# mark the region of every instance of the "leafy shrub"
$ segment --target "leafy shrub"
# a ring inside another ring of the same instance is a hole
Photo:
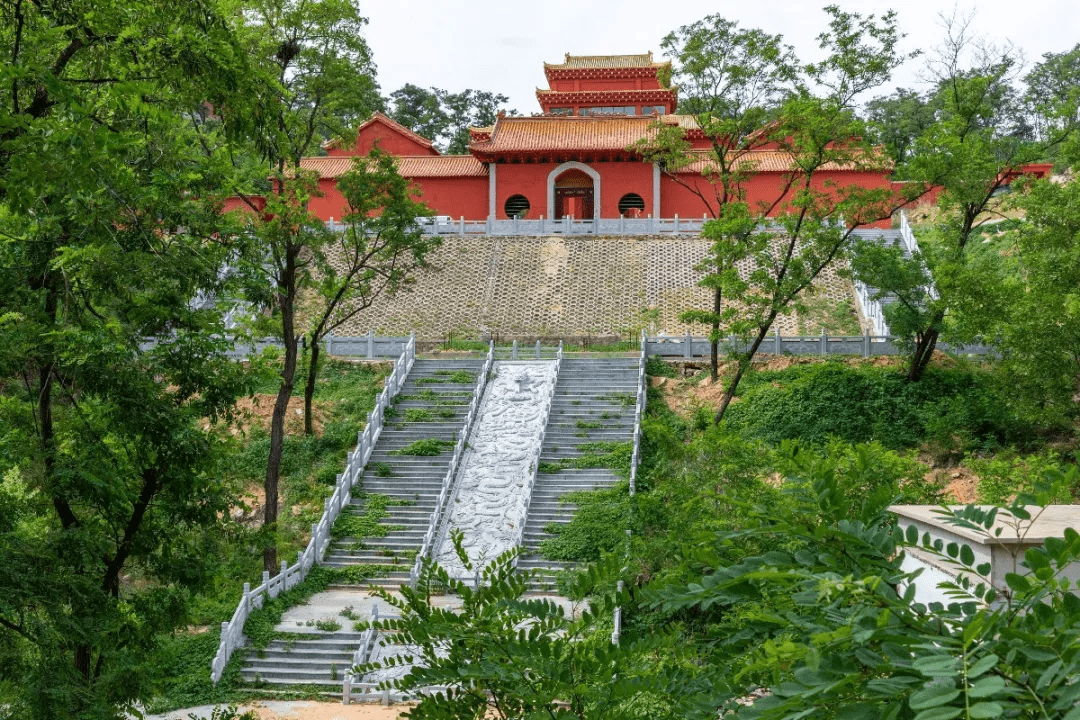
[[[774,468],[783,476],[790,479],[805,479],[827,475],[835,480],[835,486],[854,509],[852,515],[862,515],[862,507],[880,497],[885,505],[897,502],[912,504],[938,504],[941,500],[942,487],[925,481],[924,476],[928,469],[923,463],[904,457],[876,442],[851,445],[835,438],[820,451],[815,451],[796,441],[784,441],[775,453]]]
[[[1033,492],[1038,484],[1046,482],[1049,474],[1057,472],[1067,473],[1069,465],[1063,462],[1059,454],[1049,453],[1009,458],[969,458],[964,463],[980,478],[977,489],[977,498],[980,503],[1004,505],[1010,502],[1018,493]],[[1052,502],[1067,504],[1072,504],[1080,494],[1080,486],[1073,485],[1057,488]]]
[[[671,365],[658,356],[652,356],[646,359],[646,371],[647,375],[660,377],[677,378],[678,374],[677,370]]]
[[[896,370],[870,367],[851,367],[838,361],[795,366],[781,371],[763,371],[749,375],[750,384],[737,403],[730,406],[725,423],[747,435],[776,445],[787,438],[823,445],[833,436],[851,443],[879,442],[890,449],[912,447],[929,440],[947,451],[970,448],[980,449],[1029,440],[1031,431],[1012,414],[1006,401],[992,388],[992,378],[985,372],[965,368],[929,370],[920,382],[910,384]]]

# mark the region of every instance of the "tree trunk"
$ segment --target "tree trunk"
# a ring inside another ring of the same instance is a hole
[[[318,374],[318,366],[320,351],[320,344],[318,339],[313,339],[311,344],[310,353],[310,359],[308,371],[308,375],[305,387],[304,406],[304,417],[305,435],[314,435],[312,411],[313,397]]]
[[[264,570],[274,574],[277,570],[276,524],[278,515],[278,486],[284,439],[284,425],[289,401],[293,391],[298,354],[294,329],[295,269],[290,259],[287,263],[286,278],[279,299],[282,323],[282,337],[284,344],[285,355],[280,384],[271,419],[270,438],[270,447],[264,486],[265,493],[264,528],[269,535],[264,552]]]
[[[916,345],[911,361],[911,365],[905,379],[910,382],[916,382],[920,380],[924,373],[932,357],[939,334],[938,330],[931,328],[922,337]]]
[[[712,330],[710,346],[710,363],[711,379],[714,383],[718,378],[718,370],[719,318],[722,307],[722,295],[721,290],[715,288],[714,293],[714,308],[713,306],[714,318],[712,324]]]
[[[722,399],[721,404],[714,417],[714,424],[720,423],[737,390],[738,385],[751,363],[777,314],[773,312],[767,324],[759,328],[759,332],[747,353],[740,358],[735,374],[729,384]]]

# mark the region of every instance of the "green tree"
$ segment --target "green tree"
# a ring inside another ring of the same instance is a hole
[[[315,258],[334,236],[307,208],[312,197],[319,195],[316,177],[300,168],[300,158],[314,153],[325,139],[348,137],[350,130],[349,120],[369,115],[375,98],[374,67],[369,49],[361,33],[367,21],[349,0],[263,0],[235,5],[235,14],[242,19],[238,32],[260,82],[250,105],[258,121],[252,153],[262,161],[259,174],[241,196],[252,211],[246,215],[251,240],[245,250],[242,272],[249,280],[249,299],[271,305],[279,322],[284,354],[280,383],[271,418],[270,443],[264,486],[266,496],[264,525],[268,531],[264,557],[265,570],[277,571],[276,527],[278,511],[278,484],[283,450],[285,413],[294,388],[298,356],[297,309],[301,295],[314,281]],[[268,193],[263,178],[270,176]],[[264,203],[256,201],[256,194],[264,196]]]
[[[450,154],[467,154],[470,140],[468,128],[493,125],[500,111],[515,116],[516,110],[506,110],[507,96],[497,93],[467,89],[459,93],[451,93],[443,89],[433,87],[428,90],[409,83],[390,94],[387,104],[391,107],[389,114],[393,119],[417,133],[434,141],[441,149]]]
[[[882,144],[888,151],[894,163],[901,166],[909,158],[916,140],[928,129],[935,119],[935,107],[929,100],[913,90],[900,88],[890,95],[876,98],[867,103],[865,110],[869,129],[872,133],[871,141]]]
[[[415,218],[430,214],[428,207],[412,199],[416,189],[398,173],[394,157],[375,148],[366,157],[355,160],[353,167],[338,180],[338,187],[350,207],[343,220],[346,229],[312,253],[317,276],[306,311],[312,315],[307,332],[308,374],[305,389],[305,434],[313,434],[312,403],[319,370],[320,343],[328,334],[368,307],[383,293],[391,294],[405,290],[413,282],[415,271],[427,266],[426,254],[441,245],[441,238],[423,234]]]
[[[934,104],[940,108],[938,120],[919,138],[903,175],[924,185],[940,188],[938,202],[942,219],[923,245],[924,254],[912,260],[914,267],[903,270],[904,260],[894,253],[876,253],[881,262],[861,261],[858,275],[865,283],[880,289],[879,297],[892,292],[902,300],[886,312],[893,328],[911,347],[907,378],[915,382],[923,375],[942,332],[951,321],[959,338],[980,334],[976,313],[964,315],[962,308],[984,307],[998,289],[985,283],[969,262],[972,241],[983,224],[996,218],[997,195],[1023,164],[1044,158],[1049,148],[1065,141],[1076,127],[1076,96],[1067,94],[1057,103],[1048,98],[1042,109],[1057,120],[1044,126],[1055,128],[1047,139],[1034,140],[1013,82],[1017,75],[1016,51],[1010,46],[998,47],[972,41],[969,18],[953,19],[947,24],[945,43],[928,65],[936,83]],[[935,283],[918,284],[919,277],[928,275],[927,268]]]
[[[1025,77],[1026,91],[1023,97],[1038,138],[1045,143],[1052,143],[1048,148],[1051,152],[1057,151],[1056,142],[1060,134],[1080,123],[1080,43],[1071,50],[1061,53],[1044,53],[1042,62],[1037,63]]]
[[[445,133],[451,122],[442,103],[442,97],[446,92],[436,88],[427,89],[408,83],[389,95],[388,104],[390,117],[415,132],[434,141]]]
[[[1031,183],[1023,192],[1015,194],[1010,206],[1022,211],[1025,218],[1008,231],[994,247],[1000,251],[986,254],[972,265],[995,289],[993,300],[978,308],[963,308],[965,315],[975,316],[988,341],[1001,351],[1000,367],[1005,385],[1013,389],[1013,400],[1026,406],[1030,415],[1046,420],[1067,420],[1076,415],[1080,375],[1080,186],[1076,181],[1060,184],[1046,179]]]
[[[889,161],[864,139],[864,127],[852,111],[855,98],[885,82],[904,57],[895,50],[900,37],[894,14],[864,17],[829,6],[829,28],[819,36],[819,46],[829,54],[821,63],[799,66],[778,38],[755,31],[738,31],[734,24],[714,16],[670,35],[665,41],[680,61],[675,77],[688,74],[694,90],[704,93],[692,104],[703,109],[697,120],[712,146],[706,153],[693,152],[678,128],[657,128],[657,138],[638,145],[647,161],[658,162],[676,181],[693,186],[715,219],[706,223],[701,235],[713,243],[700,284],[713,290],[713,307],[684,313],[683,320],[711,324],[713,376],[717,375],[719,338],[722,325],[743,341],[733,353],[736,366],[714,418],[720,422],[753,358],[779,314],[799,305],[800,298],[826,266],[843,256],[854,228],[889,216],[899,201],[890,189],[867,190],[856,186],[827,187],[821,174],[836,166],[886,170]],[[765,147],[780,150],[792,164],[775,193],[749,205],[744,185],[754,173],[753,151]],[[704,160],[700,179],[676,171]],[[752,267],[748,280],[740,275],[739,266]],[[739,304],[721,305],[725,296]]]
[[[518,111],[504,107],[510,98],[502,94],[467,89],[459,93],[449,93],[443,96],[443,102],[450,120],[447,131],[448,139],[445,151],[450,154],[467,154],[470,140],[469,127],[485,127],[494,125],[499,114],[516,115]]]
[[[638,141],[634,146],[646,161],[658,164],[667,177],[699,197],[712,218],[745,218],[746,183],[754,176],[754,168],[747,156],[774,141],[766,125],[773,120],[783,98],[794,86],[798,72],[792,49],[782,44],[780,35],[773,36],[756,29],[740,29],[737,24],[716,14],[667,34],[662,43],[663,50],[676,59],[673,77],[686,94],[680,109],[695,114],[698,124],[712,145],[701,177],[684,173],[685,169],[702,158],[693,152],[682,128],[657,122],[654,137]],[[737,222],[702,234],[714,242],[712,251],[699,269],[706,273],[701,284],[713,291],[713,309],[688,312],[682,319],[687,322],[703,322],[711,324],[711,371],[713,380],[717,379],[720,329],[723,294],[722,278],[736,272],[731,247],[738,247],[751,224]],[[762,212],[772,213],[790,188],[790,182]]]
[[[221,416],[244,388],[241,368],[226,359],[213,335],[223,329],[217,313],[191,302],[201,293],[220,290],[219,268],[232,251],[230,227],[221,215],[222,190],[233,182],[219,118],[211,120],[206,107],[234,108],[243,96],[248,71],[225,17],[213,4],[13,2],[0,5],[0,35],[6,61],[0,75],[6,91],[0,101],[0,450],[0,617],[1,677],[14,696],[1,699],[4,713],[19,717],[115,717],[147,691],[147,659],[156,635],[182,624],[190,594],[204,583],[213,567],[220,519],[231,498],[213,474],[214,441],[201,423]]]

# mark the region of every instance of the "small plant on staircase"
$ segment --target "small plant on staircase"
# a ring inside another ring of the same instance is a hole
[[[404,447],[397,450],[390,451],[390,454],[398,455],[421,456],[436,456],[455,445],[454,441],[445,440],[441,440],[434,438],[427,438],[425,439],[417,440]]]

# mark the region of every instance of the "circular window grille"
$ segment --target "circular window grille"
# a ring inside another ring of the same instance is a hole
[[[619,200],[618,209],[620,215],[628,215],[635,214],[631,211],[643,212],[645,208],[645,204],[643,198],[639,195],[635,193],[628,193]]]
[[[504,208],[505,213],[508,218],[513,218],[515,217],[522,218],[526,217],[530,208],[530,204],[528,200],[524,195],[517,194],[510,197],[505,201]]]

